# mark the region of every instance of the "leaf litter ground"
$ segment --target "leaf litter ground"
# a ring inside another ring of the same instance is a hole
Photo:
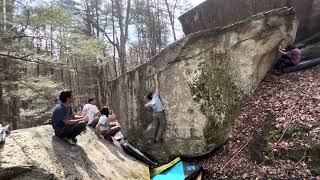
[[[197,162],[204,168],[203,178],[206,179],[320,179],[320,176],[316,176],[310,169],[308,163],[311,157],[308,157],[307,150],[314,141],[320,139],[320,66],[311,69],[279,76],[268,74],[260,84],[252,97],[248,99],[246,106],[242,110],[242,112],[235,122],[226,144],[220,148],[209,154],[199,158],[193,159]]]

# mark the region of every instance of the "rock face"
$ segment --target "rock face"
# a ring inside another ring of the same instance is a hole
[[[311,14],[310,28],[313,30],[309,37],[302,41],[298,43],[299,48],[301,48],[303,57],[303,59],[310,59],[319,58],[320,56],[320,11],[320,0],[314,0],[312,8],[313,8],[312,15]]]
[[[319,58],[320,56],[320,31],[309,38],[304,40],[305,41],[300,42],[297,46],[301,49],[302,54],[302,58],[306,60],[311,59]]]
[[[313,3],[312,8],[310,22],[309,20],[311,32],[309,35],[309,36],[316,33],[319,33],[320,27],[320,0],[313,0]]]
[[[137,161],[123,152],[121,148],[113,144],[104,142],[104,140],[99,140],[93,132],[89,130],[78,137],[78,146],[71,146],[53,135],[53,131],[51,126],[43,126],[39,127],[14,131],[6,140],[5,145],[0,147],[0,179],[69,179],[102,179],[149,179],[149,168],[145,165]]]
[[[191,34],[169,46],[148,62],[112,81],[107,85],[110,89],[109,100],[114,110],[118,115],[124,131],[130,142],[134,143],[154,158],[160,160],[165,161],[177,156],[196,156],[206,154],[226,141],[228,133],[235,119],[238,115],[246,96],[250,95],[270,68],[278,53],[278,47],[281,43],[285,45],[294,41],[297,28],[297,20],[292,9],[284,8],[258,14],[246,20],[227,27],[208,30]],[[153,74],[158,72],[161,89],[161,98],[166,110],[167,127],[164,142],[152,145],[145,142],[150,132],[150,124],[152,120],[152,113],[144,108],[147,93],[151,91],[153,86]]]
[[[222,27],[236,22],[247,18],[254,14],[276,8],[286,7],[294,7],[298,18],[300,22],[297,35],[297,40],[299,41],[308,37],[314,33],[318,32],[320,27],[320,13],[319,8],[320,0],[207,0],[198,6],[189,11],[182,15],[179,19],[181,23],[185,34],[216,27]]]

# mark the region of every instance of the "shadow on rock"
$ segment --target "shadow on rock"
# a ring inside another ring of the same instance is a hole
[[[125,160],[120,154],[122,153],[120,149],[121,149],[120,144],[119,144],[116,142],[110,142],[104,139],[97,136],[98,141],[100,141],[112,154],[116,156],[118,160],[120,160],[124,162]],[[94,132],[95,132],[95,129],[91,127],[87,127]],[[116,145],[117,147],[114,146]]]
[[[162,163],[166,163],[171,160],[167,157],[167,153],[163,142],[158,142],[156,143],[152,142],[152,136],[153,128],[154,128],[152,123],[150,123],[143,133],[145,140],[142,145],[141,149],[141,153],[142,152],[146,155],[152,160],[156,162]],[[163,140],[166,141],[166,140],[167,139]]]
[[[120,144],[117,143],[119,142],[113,142],[115,143],[109,142],[106,140],[102,138],[98,138],[98,139],[102,144],[106,146],[106,147],[112,154],[116,156],[118,160],[120,160],[124,162],[126,160],[122,157],[124,156],[119,155],[123,153],[121,150]]]
[[[96,171],[97,168],[94,164],[88,157],[86,153],[81,146],[76,145],[72,146],[68,144],[59,138],[55,136],[52,136],[52,146],[54,154],[58,162],[61,166],[63,169],[65,178],[68,179],[85,179],[80,171],[84,171],[89,174],[87,175],[91,178],[99,180],[99,179],[103,179],[105,177],[103,175]]]

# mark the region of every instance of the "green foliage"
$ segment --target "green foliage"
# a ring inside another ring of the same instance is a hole
[[[33,12],[30,16],[29,20],[31,24],[32,25],[36,27],[41,27],[50,26],[54,28],[69,27],[73,24],[74,20],[73,14],[67,9],[63,8],[61,5],[54,3],[49,4],[51,5],[46,4],[39,6],[36,7]],[[18,16],[23,19],[25,18],[25,14],[20,15],[22,16]]]
[[[284,134],[283,133],[283,131],[284,130],[278,130],[270,131],[267,137],[267,140],[270,142],[277,142],[281,137],[283,135],[282,139],[294,139],[298,138],[299,139],[303,137],[306,133],[313,129],[312,127],[306,126],[300,126],[296,128],[291,130],[287,130]]]
[[[24,79],[19,85],[16,95],[19,97],[21,106],[20,109],[20,113],[21,119],[32,121],[36,124],[40,121],[45,120],[42,118],[47,118],[51,113],[51,109],[54,104],[54,99],[58,94],[59,91],[62,86],[58,83],[53,81],[51,76],[46,76],[32,77],[32,76]]]
[[[320,175],[320,140],[317,140],[313,142],[310,148],[309,152],[311,160],[309,163],[309,165],[311,169],[312,172],[316,175]]]
[[[102,52],[103,46],[103,42],[96,38],[92,38],[79,34],[73,34],[71,37],[67,38],[66,39],[66,40],[70,46],[70,50],[68,54],[69,55],[76,56],[84,58],[97,59],[101,59],[105,58],[105,57]]]
[[[131,1],[130,18],[128,33],[128,37],[121,37],[119,14],[126,15],[127,1],[120,1],[120,8],[111,5],[111,1],[53,0],[38,0],[36,1],[5,1],[0,4],[0,9],[5,10],[0,12],[0,34],[1,38],[0,48],[1,58],[8,60],[3,69],[8,70],[6,79],[1,83],[4,96],[1,100],[8,109],[4,115],[10,119],[14,118],[19,122],[13,122],[17,125],[28,121],[33,122],[39,121],[48,116],[52,103],[52,98],[61,85],[53,80],[54,79],[73,90],[79,90],[82,96],[86,96],[88,89],[92,91],[96,81],[89,82],[93,79],[97,79],[99,83],[103,83],[104,79],[113,78],[119,73],[120,52],[125,55],[131,50],[132,54],[125,56],[123,61],[129,63],[124,65],[128,67],[132,64],[138,64],[150,58],[167,45],[170,26],[166,12],[161,6],[154,6],[146,0]],[[105,87],[101,85],[99,90],[93,89],[101,94],[105,92]],[[26,127],[38,125],[37,123],[19,126]],[[114,56],[113,62],[109,63],[110,55]],[[19,108],[20,112],[9,110],[13,108]],[[122,44],[122,40],[127,38],[126,42]],[[178,2],[177,9],[181,9]]]

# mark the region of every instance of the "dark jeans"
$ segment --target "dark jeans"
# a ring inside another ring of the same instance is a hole
[[[86,129],[87,122],[81,122],[73,125],[65,126],[63,130],[63,133],[60,135],[58,136],[61,138],[74,138],[80,134],[80,133]]]
[[[115,127],[111,127],[105,130],[103,130],[100,132],[104,137],[105,139],[109,139],[113,136],[119,131],[120,131],[121,127],[117,126],[113,126]]]
[[[278,61],[275,66],[275,69],[283,71],[282,70],[285,68],[291,67],[296,65],[292,62],[291,58],[285,55],[283,55]]]
[[[163,112],[154,112],[153,115],[153,131],[152,135],[155,140],[155,138],[160,139],[164,138],[163,137],[163,135],[166,129],[166,122],[165,113]]]
[[[126,152],[130,155],[143,162],[147,164],[153,168],[157,167],[157,163],[156,163],[151,160],[141,152],[133,146],[126,141],[125,139],[121,139],[120,142],[120,144],[124,151]]]
[[[92,127],[95,128],[99,121],[99,118],[95,118],[91,123],[92,124],[87,125]]]

